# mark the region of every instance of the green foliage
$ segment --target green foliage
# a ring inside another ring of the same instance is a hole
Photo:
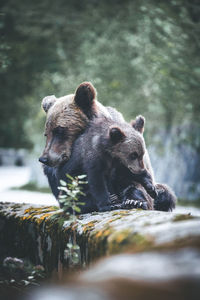
[[[147,118],[148,135],[151,139],[157,129],[180,125],[184,123],[199,124],[200,118],[200,89],[199,85],[200,77],[200,63],[199,59],[200,47],[200,2],[195,0],[179,0],[167,1],[153,0],[97,1],[91,0],[83,1],[73,0],[65,1],[59,0],[55,2],[50,0],[36,1],[25,0],[19,1],[9,0],[3,2],[0,14],[0,31],[1,35],[0,58],[1,62],[0,79],[2,86],[0,90],[1,105],[0,116],[1,120],[0,137],[0,146],[30,147],[32,142],[39,141],[44,121],[44,115],[40,110],[41,99],[48,94],[62,95],[72,93],[80,82],[87,80],[91,80],[97,88],[99,100],[106,105],[114,106],[124,114],[128,120],[133,118],[140,112]]]
[[[73,178],[73,177],[68,174],[66,176],[68,181],[60,180],[60,182],[61,186],[57,188],[61,191],[59,195],[59,202],[62,203],[63,207],[63,211],[70,216],[70,215],[69,211],[72,210],[72,220],[74,221],[76,220],[75,215],[75,213],[80,213],[80,205],[84,205],[85,203],[79,201],[79,197],[85,195],[82,191],[82,186],[81,188],[80,184],[87,184],[87,182],[82,180],[87,176],[85,175],[80,175]]]
[[[75,243],[67,243],[67,247],[64,251],[64,256],[65,260],[68,260],[70,265],[73,266],[80,264],[80,249],[79,245],[78,245]]]
[[[81,213],[80,206],[86,204],[84,203],[79,201],[79,197],[85,195],[82,191],[81,184],[87,184],[87,181],[82,180],[87,176],[85,175],[80,175],[74,178],[68,174],[67,175],[67,182],[62,180],[60,180],[60,182],[61,186],[57,188],[61,191],[61,192],[59,196],[59,202],[62,203],[63,207],[63,211],[69,216],[69,218],[73,223],[72,230],[73,228],[73,241],[67,244],[67,246],[64,252],[65,259],[68,260],[71,265],[76,265],[80,263],[80,247],[77,245],[76,240],[75,227],[77,223],[76,213]],[[70,209],[72,212],[72,214],[70,214]]]

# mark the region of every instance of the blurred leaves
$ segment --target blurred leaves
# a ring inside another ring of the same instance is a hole
[[[89,0],[85,1],[71,0],[66,1],[62,0],[54,1],[7,0],[1,4],[0,15],[0,30],[1,34],[0,59],[1,63],[0,76],[1,109],[0,146],[15,147],[31,147],[31,141],[37,141],[42,135],[44,115],[40,110],[41,99],[48,94],[59,96],[73,92],[79,83],[85,80],[91,80],[97,89],[99,100],[106,105],[114,106],[126,115],[127,120],[132,119],[141,112],[147,119],[148,136],[160,127],[167,128],[185,123],[197,125],[200,120],[200,84],[200,3],[196,0],[177,0],[171,1],[151,0],[119,1],[115,0],[105,1]]]

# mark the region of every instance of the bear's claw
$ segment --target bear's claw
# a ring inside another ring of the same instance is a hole
[[[137,200],[128,199],[122,203],[121,207],[124,208],[140,208],[146,210],[148,209],[147,204],[147,202],[145,202]]]

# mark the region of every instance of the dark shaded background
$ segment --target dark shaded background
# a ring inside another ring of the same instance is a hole
[[[75,0],[37,0],[33,1],[27,0],[1,0],[0,9],[0,118],[0,147],[25,148],[32,149],[37,145],[42,148],[41,144],[44,139],[42,135],[45,117],[40,108],[41,99],[46,95],[53,94],[57,96],[72,93],[78,84],[85,80],[91,80],[97,89],[99,99],[103,104],[113,106],[122,112],[127,120],[133,119],[139,113],[144,115],[146,119],[146,127],[145,138],[149,147],[152,161],[158,180],[167,182],[173,187],[180,198],[193,200],[200,199],[200,171],[198,167],[200,163],[200,84],[200,2],[196,0],[177,0],[169,1],[149,0],[122,1],[112,0],[89,0],[85,1]]]

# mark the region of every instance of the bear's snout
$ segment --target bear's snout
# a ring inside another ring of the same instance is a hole
[[[42,156],[39,158],[39,162],[40,162],[46,165],[48,164],[48,158],[44,156]]]

